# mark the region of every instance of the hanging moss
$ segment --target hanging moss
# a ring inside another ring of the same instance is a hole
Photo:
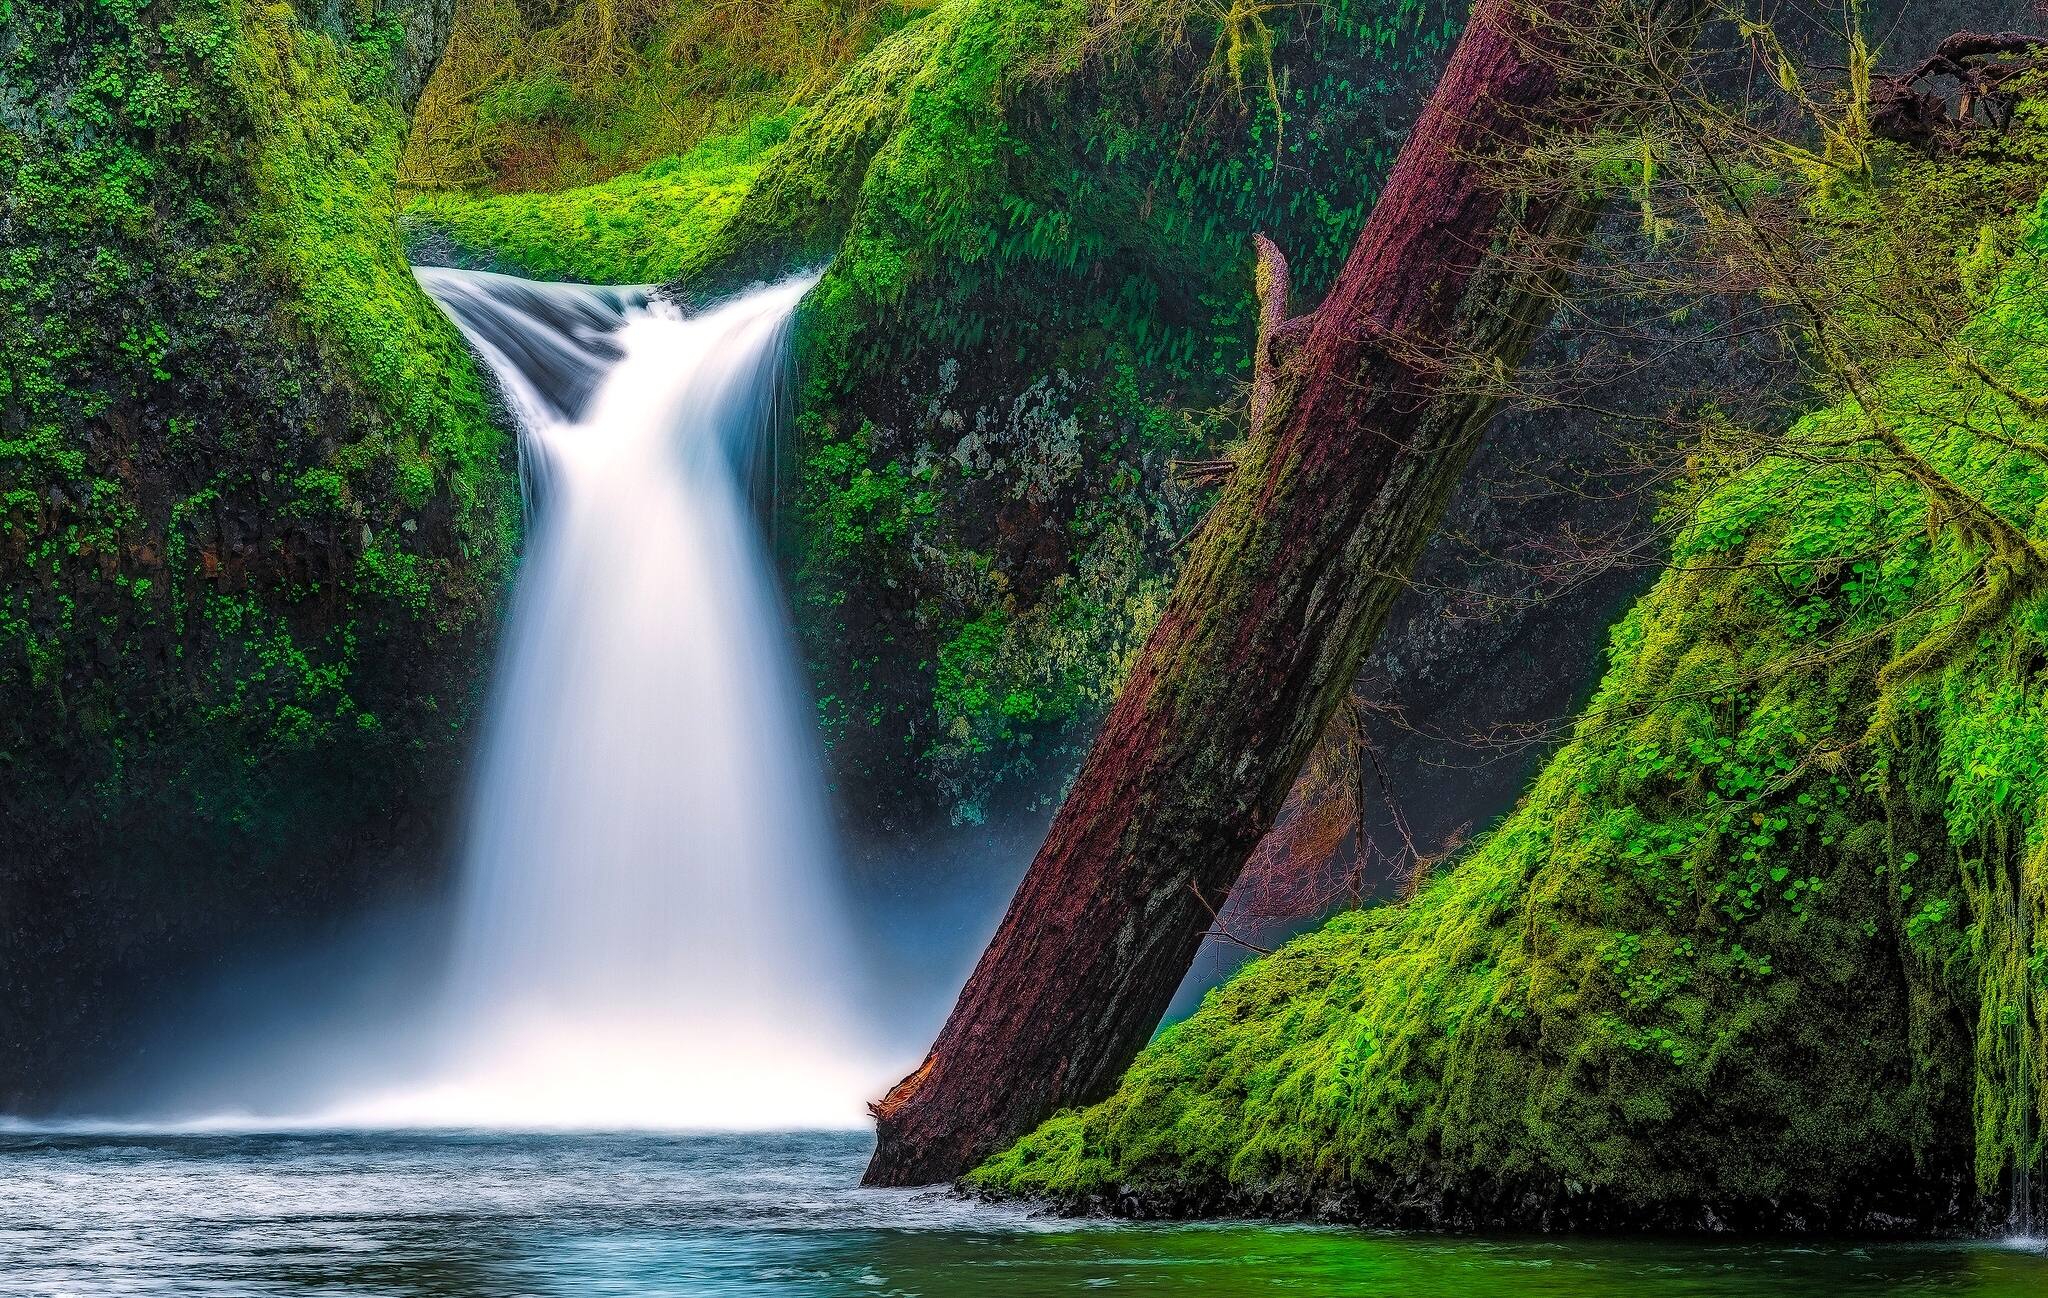
[[[744,133],[751,123],[808,103],[837,80],[847,66],[930,4],[879,0],[463,0],[455,5],[449,48],[419,108],[400,174],[404,184],[419,191],[549,193],[593,185],[689,152],[708,139]]]

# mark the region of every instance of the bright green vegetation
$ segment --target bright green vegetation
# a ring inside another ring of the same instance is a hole
[[[1702,457],[1671,507],[1681,522],[1668,571],[1613,630],[1605,682],[1515,812],[1409,900],[1348,913],[1251,966],[1154,1040],[1109,1100],[1058,1116],[970,1176],[981,1189],[1081,1201],[1122,1192],[1171,1207],[1327,1209],[1378,1219],[1570,1224],[1752,1222],[1969,1224],[1971,1192],[1997,1203],[2016,1166],[2040,1166],[2048,1133],[2048,608],[1965,509],[1930,510],[1930,496],[1869,440],[1879,422],[1895,427],[1932,470],[2039,544],[2048,538],[2048,449],[2035,393],[2048,393],[2048,211],[2033,210],[2048,172],[2036,109],[2006,139],[1940,164],[1890,159],[1877,188],[1837,193],[1815,215],[1840,223],[1845,259],[1887,274],[1888,231],[1934,232],[1930,277],[1976,304],[1960,332],[1873,370],[1870,409],[1845,399],[1806,417],[1766,456]],[[1903,323],[1873,309],[1857,316],[1874,353]]]
[[[1288,249],[1310,300],[1333,276],[1395,151],[1382,117],[1401,79],[1420,80],[1447,34],[1421,7],[1356,3],[1274,17],[1274,83],[1230,72],[1229,47],[1250,33],[1172,5],[1148,11],[1146,24],[1104,35],[1099,14],[1074,0],[955,0],[885,41],[801,120],[735,217],[729,233],[741,269],[835,252],[829,273],[804,305],[800,484],[791,562],[823,725],[841,779],[879,799],[930,798],[957,820],[978,820],[1003,781],[1040,789],[1077,755],[1073,738],[1119,685],[1124,664],[1161,604],[1177,541],[1199,514],[1197,494],[1170,487],[1167,464],[1234,435],[1234,417],[1185,414],[1232,403],[1249,362],[1249,234],[1264,229]]]
[[[150,942],[111,933],[132,911],[175,945],[185,924],[233,927],[295,890],[344,895],[374,856],[432,836],[432,824],[406,817],[444,791],[509,562],[518,514],[505,439],[458,335],[417,289],[403,257],[393,180],[406,123],[397,71],[407,50],[397,17],[328,32],[307,27],[289,8],[236,0],[79,4],[15,0],[0,38],[0,482],[0,768],[5,768],[0,857],[40,863],[47,929],[10,938],[10,961],[46,938],[59,946],[34,984],[64,997],[67,962],[92,960],[103,937],[140,961]],[[89,860],[92,883],[64,871]]]
[[[347,517],[386,535],[364,555],[373,582],[386,583],[425,564],[446,573],[461,564],[403,553],[389,535],[402,519],[441,495],[453,507],[462,556],[506,557],[515,538],[516,510],[503,469],[507,440],[494,421],[465,343],[416,284],[404,256],[393,178],[407,119],[382,94],[377,61],[386,33],[373,32],[356,43],[305,30],[287,9],[271,7],[241,12],[243,39],[227,83],[247,104],[256,151],[244,191],[247,249],[283,292],[277,308],[304,341],[334,353],[324,370],[360,386],[376,405],[365,436],[347,441],[307,471],[315,477],[296,504],[305,511],[342,505]]]
[[[890,0],[461,0],[447,52],[419,106],[401,172],[403,183],[420,190],[555,192],[589,185],[687,153],[705,139],[745,132],[751,123],[807,103],[835,81],[846,65],[928,5]]]
[[[410,208],[411,221],[442,231],[461,249],[486,249],[489,260],[530,277],[597,283],[653,283],[702,276],[725,247],[718,237],[757,178],[768,154],[788,136],[795,112],[758,118],[739,135],[708,138],[682,156],[661,160],[640,171],[591,186],[558,193],[521,193],[477,198],[455,195],[427,195]]]

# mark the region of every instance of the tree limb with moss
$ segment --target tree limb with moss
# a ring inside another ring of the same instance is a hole
[[[1340,276],[1280,372],[1268,425],[1254,430],[1248,455],[1194,542],[1172,597],[995,936],[923,1065],[874,1107],[879,1135],[869,1183],[912,1184],[954,1178],[1059,1108],[1105,1095],[1153,1029],[1229,890],[1340,703],[1502,392],[1497,379],[1520,361],[1597,206],[1589,191],[1510,196],[1482,159],[1571,124],[1590,90],[1557,70],[1589,12],[1577,4],[1529,7],[1498,0],[1479,7]],[[1686,4],[1633,9],[1661,45],[1688,41],[1695,11]]]

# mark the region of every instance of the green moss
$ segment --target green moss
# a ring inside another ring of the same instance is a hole
[[[393,526],[430,493],[443,493],[458,507],[465,548],[471,554],[509,554],[515,538],[516,505],[502,471],[506,437],[493,420],[468,349],[446,318],[421,292],[405,259],[394,179],[407,124],[396,108],[351,83],[349,47],[305,32],[287,9],[245,10],[243,60],[234,79],[252,114],[258,151],[250,172],[249,238],[293,290],[286,309],[309,338],[332,352],[336,368],[358,382],[389,421],[370,436],[338,449],[331,461],[359,482],[378,475],[375,504],[358,496],[359,518],[376,528]]]
[[[461,246],[489,250],[494,260],[535,277],[598,283],[651,283],[703,275],[723,246],[717,239],[775,147],[785,139],[797,114],[788,112],[759,119],[738,134],[707,139],[682,156],[659,161],[638,172],[584,188],[557,193],[533,193],[477,198],[454,194],[429,194],[412,203],[408,214],[415,223],[445,232]]]
[[[403,257],[393,177],[407,120],[390,99],[405,38],[394,18],[312,30],[288,7],[233,0],[84,5],[20,0],[0,30],[0,98],[10,105],[0,147],[0,569],[0,856],[38,867],[7,879],[0,905],[45,916],[47,927],[11,932],[0,958],[39,961],[32,984],[63,1002],[57,1017],[87,1013],[120,968],[269,914],[336,908],[435,835],[509,570],[518,512],[509,449],[459,335],[417,289]],[[59,1075],[18,1051],[0,1085]]]
[[[1776,1222],[1854,1209],[1867,1225],[1881,1186],[1896,1220],[1948,1223],[1957,1191],[1995,1195],[2015,1165],[2039,1165],[2048,1128],[2048,988],[2040,956],[2048,896],[2048,613],[2026,601],[1931,674],[1899,680],[1882,715],[1877,674],[1950,624],[1984,557],[1880,458],[1838,453],[1865,413],[1842,403],[1801,420],[1786,455],[1698,481],[1668,571],[1613,631],[1606,677],[1572,736],[1501,825],[1408,901],[1346,914],[1245,970],[1147,1047],[1109,1100],[1059,1115],[969,1176],[983,1190],[1075,1200],[1132,1193],[1184,1206],[1328,1207],[1388,1220],[1701,1224],[1700,1207]],[[1954,340],[2023,392],[2048,391],[2048,213],[1989,236],[2017,253],[2000,276],[1984,265],[1975,217],[2020,182],[2036,195],[2048,170],[2020,132],[1969,182],[1965,162],[1905,166],[1890,205],[1845,198],[1844,229],[1880,231],[1846,255],[1881,256],[1881,232],[1903,220],[1957,223],[1985,308]],[[2011,442],[2039,420],[1937,358],[1896,362],[1879,381],[1884,413],[1928,460],[2036,539],[2047,537],[2048,462]]]
[[[1395,151],[1381,114],[1403,78],[1422,78],[1447,34],[1422,6],[1349,4],[1289,15],[1276,29],[1277,101],[1237,90],[1211,59],[1224,30],[1192,9],[1111,52],[1092,47],[1091,9],[1076,0],[956,0],[884,40],[801,118],[726,226],[716,285],[831,254],[831,265],[800,313],[804,459],[790,546],[798,607],[834,759],[857,798],[934,799],[957,820],[980,819],[1000,784],[1017,782],[1048,795],[1154,616],[1181,537],[1203,502],[1167,485],[1168,462],[1233,436],[1232,415],[1187,417],[1178,412],[1231,406],[1249,362],[1249,234],[1263,229],[1289,250],[1306,300],[1334,274]]]
[[[407,184],[418,190],[509,193],[554,192],[589,186],[691,151],[707,139],[743,133],[753,123],[810,102],[856,59],[926,6],[886,0],[760,0],[740,6],[705,0],[668,0],[653,4],[599,0],[573,0],[538,6],[503,0],[464,0],[456,6],[451,44],[422,101],[401,174]]]

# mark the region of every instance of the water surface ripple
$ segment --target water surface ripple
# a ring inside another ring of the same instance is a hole
[[[1101,1289],[1148,1294],[1776,1296],[2048,1294],[2048,1255],[1989,1244],[1778,1244],[1435,1236],[1237,1223],[1166,1225],[1069,1221],[957,1199],[942,1191],[879,1191],[856,1186],[871,1143],[866,1135],[532,1136],[435,1134],[165,1135],[72,1132],[0,1134],[0,1295],[579,1295],[1042,1295]]]

